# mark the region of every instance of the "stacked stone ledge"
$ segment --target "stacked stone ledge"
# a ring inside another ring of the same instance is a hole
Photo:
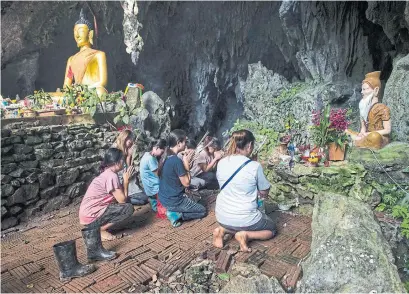
[[[99,171],[99,166],[105,149],[111,146],[116,136],[116,132],[111,132],[108,127],[92,124],[74,124],[68,125],[29,127],[22,125],[18,128],[1,129],[1,208],[2,230],[6,230],[14,226],[36,214],[45,213],[64,207],[83,195],[88,184]]]

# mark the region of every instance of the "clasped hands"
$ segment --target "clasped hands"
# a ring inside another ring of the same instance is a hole
[[[135,168],[132,164],[131,166],[129,166],[126,170],[123,175],[123,179],[124,183],[129,183],[130,177],[131,179],[135,172]]]

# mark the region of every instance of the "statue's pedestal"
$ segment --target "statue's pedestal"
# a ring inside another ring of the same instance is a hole
[[[107,122],[113,124],[113,118],[118,114],[114,112],[108,113],[96,113],[92,118],[90,114],[59,115],[48,116],[40,117],[42,116],[32,117],[1,119],[1,128],[3,129],[7,126],[7,128],[13,128],[12,124],[25,124],[33,126],[61,125],[78,124],[78,123],[87,124],[103,124]]]
[[[265,169],[267,177],[272,184],[270,191],[270,197],[279,202],[290,200],[297,198],[314,200],[320,192],[325,191],[340,193],[367,203],[376,206],[384,195],[402,193],[392,182],[389,177],[390,176],[404,189],[409,189],[409,143],[393,142],[382,149],[374,152],[374,154],[368,149],[353,148],[347,155],[349,161],[331,162],[330,167],[318,166],[320,167],[307,167],[302,164],[296,164],[292,171],[289,170],[288,165],[282,166],[270,166]],[[401,198],[397,194],[396,198]]]

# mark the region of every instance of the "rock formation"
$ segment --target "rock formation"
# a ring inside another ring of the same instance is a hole
[[[386,104],[390,107],[392,115],[393,134],[396,134],[391,138],[408,142],[409,140],[409,118],[407,114],[409,107],[409,55],[396,60],[392,73],[386,85],[383,101]]]
[[[310,257],[303,266],[303,277],[297,288],[298,293],[319,292],[335,293],[344,292],[356,292],[369,293],[374,291],[378,293],[389,292],[405,292],[399,277],[390,246],[385,239],[377,222],[369,206],[353,198],[333,193],[322,193],[315,203],[312,227],[313,234]]]
[[[232,268],[230,276],[230,280],[220,292],[221,293],[285,293],[282,287],[275,277],[269,278],[265,275],[262,274],[257,266],[250,264],[240,263],[236,263]]]

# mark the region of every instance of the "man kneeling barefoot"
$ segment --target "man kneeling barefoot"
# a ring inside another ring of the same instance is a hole
[[[133,215],[134,211],[133,205],[128,203],[128,188],[130,179],[135,171],[133,166],[128,167],[123,176],[123,188],[120,182],[118,172],[122,170],[124,165],[124,157],[122,152],[116,148],[111,148],[106,151],[101,167],[101,174],[92,181],[81,203],[79,213],[80,223],[88,227],[100,227],[101,231],[101,241],[108,241],[118,238],[106,231],[113,226],[122,223]]]
[[[270,188],[270,184],[265,177],[261,164],[255,161],[248,159],[254,148],[255,137],[249,130],[241,130],[233,132],[229,149],[226,157],[220,160],[216,174],[221,190],[217,198],[215,211],[217,220],[220,226],[214,230],[213,237],[213,243],[215,247],[223,248],[223,237],[225,233],[235,234],[235,239],[239,242],[241,251],[250,252],[251,250],[248,246],[248,241],[253,239],[262,240],[270,239],[276,235],[276,225],[267,215],[259,211],[257,202],[259,194],[262,198],[267,196]]]

